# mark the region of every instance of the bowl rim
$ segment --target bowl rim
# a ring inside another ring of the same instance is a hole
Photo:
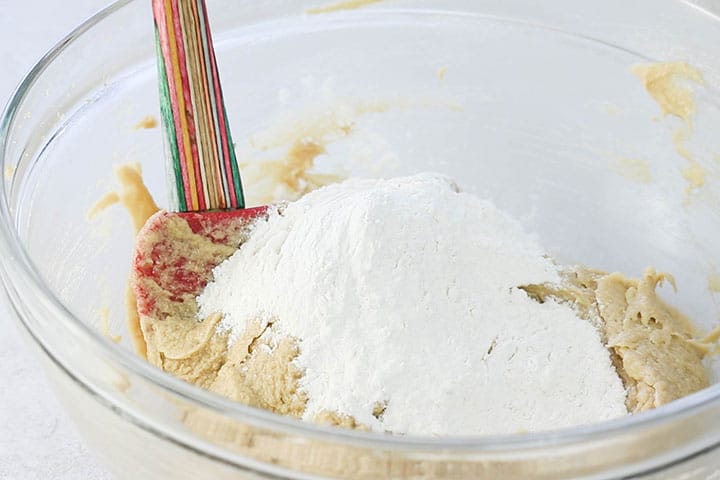
[[[472,451],[514,451],[544,449],[597,441],[658,426],[669,420],[675,420],[699,413],[705,408],[720,403],[720,383],[656,409],[596,424],[521,435],[461,436],[428,437],[414,436],[396,436],[322,426],[277,414],[230,400],[183,381],[155,367],[133,352],[110,341],[74,315],[51,290],[32,261],[21,241],[12,219],[8,198],[7,181],[0,183],[0,250],[9,253],[0,257],[0,268],[5,290],[13,275],[18,277],[32,290],[21,296],[40,299],[44,307],[74,335],[98,348],[112,361],[136,375],[171,394],[232,419],[267,429],[332,442],[340,442],[344,444],[401,451],[443,451],[450,454]],[[13,93],[0,118],[0,167],[5,168],[8,134],[11,130],[21,105],[38,79],[52,62],[71,44],[89,30],[121,9],[140,0],[117,0],[84,21],[46,52],[24,77]],[[17,315],[36,341],[41,341],[22,315]],[[700,10],[691,0],[679,0]],[[93,392],[93,386],[83,382]],[[62,363],[61,357],[55,360]]]

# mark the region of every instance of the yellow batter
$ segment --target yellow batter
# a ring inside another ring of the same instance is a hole
[[[707,171],[693,157],[685,145],[692,131],[692,118],[696,109],[694,95],[690,85],[704,85],[704,80],[700,72],[685,62],[668,62],[640,65],[635,66],[632,70],[641,81],[645,89],[657,103],[661,109],[663,116],[672,115],[684,121],[685,126],[677,129],[673,136],[673,143],[678,154],[687,161],[688,165],[682,169],[682,174],[687,182],[686,192],[688,196],[693,190],[703,187],[706,182]]]
[[[345,10],[352,10],[361,8],[373,4],[381,2],[385,0],[346,0],[340,2],[320,7],[311,8],[306,10],[307,13],[312,14],[330,13]]]
[[[682,82],[690,82],[702,85],[704,81],[700,72],[685,62],[669,62],[642,65],[638,65],[633,68],[633,72],[642,82],[646,90],[655,100],[661,108],[663,115],[673,115],[689,123],[695,111],[695,105],[693,91]]]

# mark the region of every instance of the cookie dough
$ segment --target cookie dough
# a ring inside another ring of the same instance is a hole
[[[220,318],[217,314],[198,322],[196,297],[211,278],[211,269],[232,255],[247,233],[244,228],[230,227],[211,233],[198,234],[179,216],[168,222],[153,222],[162,215],[144,186],[138,168],[120,169],[118,177],[125,186],[118,197],[133,214],[134,225],[146,224],[136,250],[161,260],[147,266],[170,274],[180,258],[192,258],[190,269],[195,277],[195,290],[188,292],[173,291],[172,277],[141,285],[142,290],[152,293],[146,298],[130,298],[131,330],[138,330],[141,343],[139,350],[151,363],[181,379],[236,401],[284,415],[301,418],[308,400],[298,386],[302,375],[293,362],[298,353],[298,344],[294,339],[276,335],[272,323],[251,325],[228,349],[228,333],[218,329]],[[701,338],[687,317],[657,297],[656,288],[663,281],[674,282],[671,276],[649,269],[641,279],[630,279],[619,273],[610,274],[581,267],[566,268],[563,285],[526,285],[521,288],[540,303],[552,298],[575,305],[584,318],[599,327],[618,373],[627,389],[627,408],[631,414],[652,409],[709,386],[708,374],[702,362],[709,349],[695,338]],[[331,412],[322,412],[314,419],[320,423],[356,429],[366,428],[353,419]],[[383,405],[377,405],[376,414],[381,416]],[[162,230],[152,231],[154,223],[162,226]],[[158,245],[173,246],[157,252]],[[151,282],[146,277],[135,282]]]
[[[198,322],[195,296],[210,279],[212,268],[234,253],[234,242],[242,242],[242,230],[226,236],[227,244],[215,243],[200,235],[195,234],[184,220],[175,216],[171,222],[162,224],[167,228],[142,237],[148,248],[156,248],[158,240],[182,246],[165,252],[164,262],[170,266],[192,251],[194,270],[198,275],[198,291],[180,294],[165,286],[173,281],[142,285],[143,289],[152,293],[151,308],[143,310],[149,299],[137,298],[141,308],[140,323],[149,362],[182,379],[234,400],[277,413],[301,418],[307,399],[298,387],[302,374],[292,363],[298,353],[297,341],[276,335],[272,324],[263,327],[261,323],[252,326],[228,348],[228,333],[218,330],[219,316],[215,315]],[[697,335],[688,319],[657,296],[656,287],[661,281],[672,281],[671,277],[648,270],[641,279],[629,279],[618,273],[609,274],[582,268],[567,270],[564,285],[530,285],[523,287],[535,300],[542,302],[551,297],[576,305],[586,319],[600,328],[617,370],[627,389],[627,409],[633,413],[655,408],[708,386],[708,376],[702,364],[704,350],[693,340]],[[353,428],[364,428],[353,420],[324,411],[316,421]],[[139,251],[146,248],[142,242]]]

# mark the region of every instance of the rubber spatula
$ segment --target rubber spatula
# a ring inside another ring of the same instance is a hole
[[[179,301],[188,296],[197,297],[209,280],[214,264],[199,264],[192,251],[193,244],[186,234],[187,228],[177,229],[179,222],[185,222],[193,232],[219,244],[237,247],[246,227],[253,221],[267,212],[267,207],[245,208],[242,185],[227,118],[209,24],[205,0],[152,0],[155,25],[162,122],[166,141],[167,173],[173,211],[162,211],[150,218],[138,236],[133,265],[133,287],[140,315],[153,314],[157,287]]]

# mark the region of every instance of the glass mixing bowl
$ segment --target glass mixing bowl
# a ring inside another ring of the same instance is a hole
[[[720,257],[719,158],[720,25],[718,4],[664,0],[581,2],[571,1],[387,0],[356,9],[313,13],[311,0],[209,1],[230,117],[250,196],[262,202],[273,178],[252,178],[258,164],[282,157],[293,142],[311,139],[323,143],[327,152],[317,159],[316,171],[344,175],[396,175],[432,169],[454,176],[464,188],[490,198],[526,223],[559,260],[638,275],[648,264],[675,274],[679,292],[662,292],[706,330],[714,326],[718,311],[713,293]],[[17,318],[43,361],[61,399],[92,447],[120,479],[345,478],[487,478],[498,479],[623,478],[718,478],[720,471],[720,386],[715,386],[654,411],[598,425],[546,433],[482,438],[414,438],[330,429],[285,418],[234,403],[174,379],[145,362],[134,352],[126,326],[124,298],[133,240],[130,222],[118,207],[90,221],[86,216],[92,203],[113,187],[112,165],[130,161],[142,162],[149,187],[162,203],[165,197],[161,130],[132,128],[146,115],[158,115],[151,13],[147,0],[123,0],[83,24],[43,58],[22,83],[1,120],[0,151],[5,176],[0,197],[0,247],[3,285]],[[690,126],[672,117],[660,118],[659,108],[630,70],[634,64],[661,60],[685,60],[702,71],[706,84],[694,87],[697,111]],[[704,187],[689,190],[682,170],[689,165],[672,142],[675,131],[692,128],[692,136],[683,144],[706,173]],[[123,339],[114,343],[107,331]]]

